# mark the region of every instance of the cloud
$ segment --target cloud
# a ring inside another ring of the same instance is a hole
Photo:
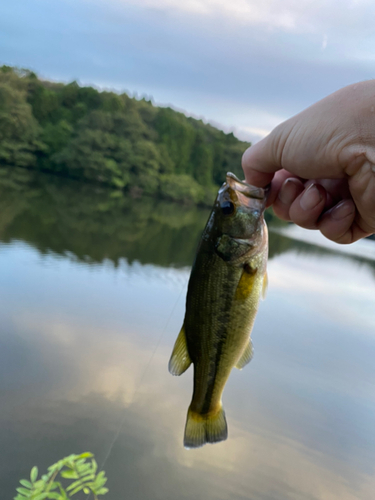
[[[173,0],[111,0],[105,4],[97,0],[81,1],[64,0],[57,2],[18,0],[17,9],[4,2],[0,7],[1,51],[3,63],[30,67],[48,78],[67,80],[77,79],[86,84],[93,84],[152,96],[157,104],[170,104],[219,125],[226,130],[235,130],[244,139],[257,140],[277,124],[342,86],[374,76],[372,55],[375,42],[372,20],[375,16],[375,3],[366,1],[323,1],[265,0],[261,2],[253,0],[188,0],[184,2]],[[266,115],[275,119],[267,120]]]
[[[297,16],[284,5],[280,10],[280,3],[276,0],[270,0],[262,2],[239,0],[234,0],[230,2],[223,0],[188,0],[185,2],[180,2],[176,0],[142,0],[137,4],[149,8],[170,11],[180,11],[207,17],[214,16],[221,16],[250,24],[259,25],[265,25],[287,29],[295,28]]]
[[[186,414],[192,391],[192,369],[181,377],[172,377],[167,370],[168,359],[183,316],[184,300],[178,298],[187,270],[163,270],[154,266],[120,266],[117,270],[104,265],[81,265],[52,255],[38,260],[36,251],[18,243],[8,246],[6,259],[12,271],[2,287],[0,344],[2,411],[0,415],[0,439],[10,456],[2,471],[2,483],[14,487],[16,471],[51,462],[74,451],[93,450],[100,462],[112,450],[104,468],[108,472],[111,495],[119,499],[126,480],[127,494],[136,499],[165,498],[184,498],[247,499],[292,498],[342,500],[370,498],[374,487],[372,434],[374,397],[373,384],[373,278],[366,269],[357,270],[351,261],[286,253],[269,262],[270,289],[257,317],[254,334],[256,354],[249,368],[232,373],[223,398],[229,426],[229,439],[224,443],[189,452],[183,449],[182,438]],[[176,314],[167,322],[176,303]]]
[[[361,32],[372,27],[371,14],[375,14],[375,7],[372,1],[366,0],[345,0],[339,3],[335,0],[302,0],[298,3],[294,0],[286,0],[282,2],[278,0],[264,0],[260,2],[256,0],[190,0],[183,2],[175,0],[112,0],[122,8],[133,4],[146,9],[158,10],[171,13],[177,13],[190,14],[207,19],[220,17],[227,22],[233,22],[240,25],[255,26],[270,29],[278,29],[289,32],[302,33],[317,33],[325,26],[341,30],[348,28],[352,31]]]
[[[51,445],[55,454],[89,449],[96,452],[99,463],[111,450],[104,467],[110,478],[109,486],[112,494],[120,492],[126,477],[127,492],[134,491],[132,498],[175,498],[175,490],[182,489],[181,498],[197,497],[204,491],[204,498],[225,499],[229,497],[239,499],[252,497],[267,500],[276,496],[310,499],[351,500],[369,497],[375,486],[373,475],[360,469],[355,461],[356,454],[363,452],[361,447],[350,449],[351,459],[348,463],[335,449],[319,450],[319,442],[306,440],[312,428],[323,434],[326,425],[324,413],[315,412],[302,401],[294,401],[293,390],[290,394],[274,382],[268,397],[274,402],[271,409],[258,404],[265,387],[261,382],[252,396],[251,410],[243,408],[239,402],[234,406],[228,405],[229,440],[224,443],[189,452],[182,447],[183,425],[191,391],[192,377],[191,369],[184,377],[171,377],[165,367],[171,349],[163,343],[154,356],[153,350],[120,335],[119,331],[109,329],[104,337],[101,329],[86,328],[76,324],[75,318],[57,318],[41,308],[36,322],[29,314],[22,314],[14,319],[20,329],[26,329],[32,343],[31,357],[37,352],[50,359],[47,374],[63,363],[74,377],[50,378],[50,390],[35,394],[35,389],[13,411],[11,418],[7,410],[1,416],[2,428],[17,434],[25,445],[22,453],[31,453],[30,446],[39,443],[38,462],[44,462]],[[293,406],[293,416],[289,422],[283,422],[282,411],[275,411],[283,397],[282,408]],[[61,337],[59,331],[69,332],[70,350],[65,352],[66,333]],[[303,417],[304,436],[299,435],[298,416]],[[338,425],[331,431],[339,439],[341,430]],[[250,380],[244,381],[245,371],[241,376],[245,388]],[[346,446],[353,441],[346,436]],[[294,391],[299,384],[294,382]]]
[[[353,260],[333,254],[325,256],[324,260],[318,253],[315,257],[311,254],[299,255],[297,262],[295,258],[296,250],[284,254],[277,259],[270,262],[269,267],[269,274],[273,277],[270,285],[277,293],[287,289],[297,303],[302,309],[307,302],[329,321],[334,320],[335,324],[356,329],[357,334],[373,336],[375,331],[375,317],[372,305],[368,298],[372,296],[374,285],[374,277],[368,266],[359,264],[353,265]],[[288,280],[284,279],[288,274]]]

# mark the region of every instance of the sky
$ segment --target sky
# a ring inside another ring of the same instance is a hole
[[[367,0],[107,0],[14,0],[0,3],[0,63],[33,69],[42,78],[67,82],[74,80],[99,87],[152,98],[156,105],[168,105],[211,123],[227,132],[233,131],[237,137],[255,142],[272,130],[276,125],[334,91],[348,84],[375,77],[375,1]]]

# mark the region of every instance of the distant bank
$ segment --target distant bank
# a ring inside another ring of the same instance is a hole
[[[227,170],[241,176],[241,155],[250,144],[238,140],[232,133],[227,134],[209,125],[168,108],[157,107],[145,99],[138,100],[125,94],[97,90],[91,87],[80,87],[75,81],[69,84],[55,83],[40,80],[34,72],[2,65],[0,69],[0,165],[33,168],[84,181],[98,183],[129,192],[134,196],[145,194],[187,203],[211,205],[217,188],[224,181]]]

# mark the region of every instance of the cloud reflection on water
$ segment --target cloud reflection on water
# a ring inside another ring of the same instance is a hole
[[[24,244],[15,243],[5,248],[0,246],[0,266],[12,270],[0,285],[1,355],[3,368],[0,385],[2,403],[0,440],[10,452],[7,462],[2,464],[2,484],[8,485],[10,497],[20,466],[25,471],[38,461],[41,466],[73,451],[93,450],[102,461],[122,421],[121,432],[105,466],[108,473],[111,498],[122,498],[125,487],[128,498],[227,498],[348,500],[370,498],[374,489],[375,442],[373,436],[375,375],[372,362],[375,343],[373,336],[374,277],[366,267],[359,268],[349,259],[286,253],[274,258],[269,265],[270,285],[267,299],[261,306],[254,330],[255,358],[243,372],[234,371],[223,394],[229,429],[229,441],[195,451],[186,451],[182,446],[183,427],[192,389],[192,371],[179,378],[171,377],[167,370],[167,362],[183,316],[184,294],[180,295],[188,271],[122,263],[117,270],[105,264],[92,266],[50,256],[40,259],[37,252]],[[168,317],[176,306],[168,325]]]

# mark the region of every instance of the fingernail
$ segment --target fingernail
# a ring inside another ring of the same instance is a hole
[[[352,202],[347,201],[349,200],[345,200],[341,202],[338,205],[332,209],[331,214],[332,219],[337,220],[341,220],[350,215],[355,211],[355,208]]]
[[[278,195],[278,197],[281,202],[286,205],[290,205],[300,193],[300,189],[298,185],[291,179],[287,179],[282,186]]]
[[[308,188],[303,194],[300,200],[300,205],[303,210],[307,211],[311,210],[317,206],[321,201],[322,200],[322,196],[319,190],[315,184],[311,184]]]

